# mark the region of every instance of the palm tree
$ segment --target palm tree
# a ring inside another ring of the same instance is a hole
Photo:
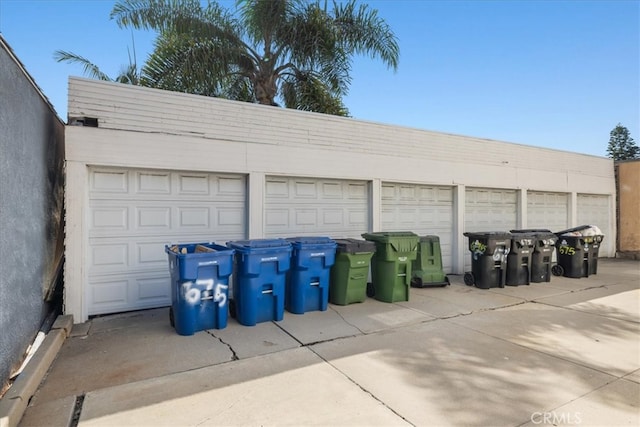
[[[133,49],[133,58],[130,51],[128,51],[129,59],[129,64],[123,67],[117,77],[112,78],[106,74],[95,64],[86,58],[82,56],[68,51],[58,50],[54,52],[54,59],[58,62],[66,62],[72,64],[79,64],[83,67],[83,71],[85,75],[91,78],[107,81],[113,81],[126,84],[141,85],[141,74],[138,68],[135,53],[135,43]]]
[[[332,11],[327,11],[327,1],[281,0],[237,0],[237,15],[231,14],[214,1],[209,1],[204,8],[199,0],[118,0],[110,15],[120,26],[156,30],[158,34],[153,51],[142,70],[142,84],[147,86],[253,102],[276,106],[279,99],[286,107],[347,116],[348,112],[341,99],[348,91],[352,58],[356,54],[365,54],[382,61],[390,68],[397,70],[399,49],[395,35],[383,19],[365,4],[356,5],[355,0],[339,3],[334,0]]]

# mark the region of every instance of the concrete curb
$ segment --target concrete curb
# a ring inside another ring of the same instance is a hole
[[[13,427],[17,426],[21,419],[31,398],[34,395],[65,340],[69,335],[73,326],[73,317],[70,315],[64,315],[57,318],[51,329],[31,360],[7,392],[0,401],[0,427]]]

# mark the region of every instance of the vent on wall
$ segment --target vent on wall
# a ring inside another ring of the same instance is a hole
[[[69,117],[69,119],[68,124],[72,126],[98,127],[98,120],[97,118],[87,117]]]

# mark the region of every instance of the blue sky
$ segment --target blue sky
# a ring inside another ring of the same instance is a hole
[[[351,88],[345,102],[353,117],[364,120],[605,156],[610,132],[618,122],[627,127],[636,143],[640,145],[640,1],[482,1],[368,0],[368,4],[378,10],[399,37],[401,52],[398,72],[388,71],[382,63],[368,58],[355,58]],[[69,75],[83,76],[80,66],[54,62],[52,53],[58,49],[70,51],[90,59],[109,75],[115,76],[128,61],[128,49],[132,49],[134,39],[138,63],[142,63],[152,48],[154,33],[121,29],[109,17],[114,0],[0,0],[0,32],[65,121],[67,108],[67,80]],[[232,8],[236,1],[226,0],[219,2]]]

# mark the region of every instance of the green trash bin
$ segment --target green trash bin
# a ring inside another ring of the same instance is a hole
[[[419,236],[411,232],[376,232],[362,234],[363,239],[375,242],[376,251],[372,258],[371,270],[372,274],[372,295],[379,301],[388,302],[409,301],[409,291],[412,275],[412,265],[417,257],[417,249],[419,242]]]
[[[431,235],[421,236],[418,248],[417,258],[413,265],[411,286],[416,288],[431,287],[443,287],[450,284],[448,277],[443,270],[441,250],[439,236]]]
[[[375,251],[375,243],[356,239],[334,239],[337,245],[335,261],[331,269],[329,289],[329,302],[338,305],[345,305],[363,302],[367,296],[367,283],[371,259]]]

